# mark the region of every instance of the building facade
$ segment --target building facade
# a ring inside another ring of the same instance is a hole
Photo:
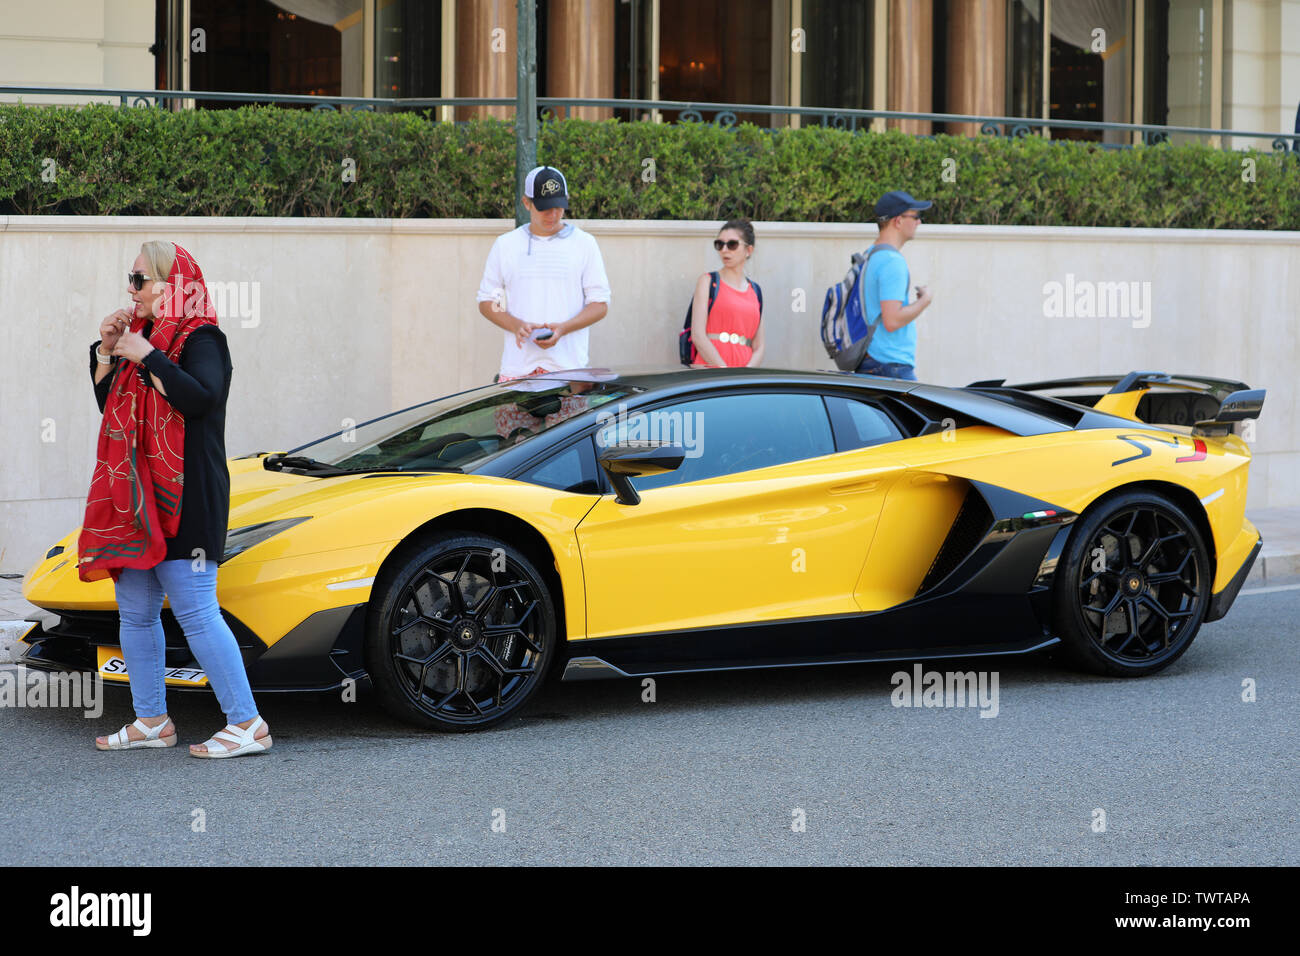
[[[1294,131],[1300,99],[1300,0],[749,0],[745,3],[700,3],[696,0],[538,0],[538,94],[563,98],[613,98],[1061,119],[1219,128],[1272,133]],[[370,97],[514,97],[516,3],[505,0],[9,0],[0,25],[0,84],[107,87]],[[978,124],[899,120],[894,125],[913,133],[975,131]],[[585,108],[571,116],[673,119],[673,112]],[[766,125],[809,123],[811,116],[740,112],[740,118]],[[1052,135],[1128,142],[1132,133],[1057,129]],[[444,120],[485,113],[507,117],[512,107],[442,108]]]

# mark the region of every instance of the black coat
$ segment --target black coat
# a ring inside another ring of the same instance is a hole
[[[220,560],[224,550],[229,515],[230,483],[224,440],[225,412],[233,369],[225,335],[214,325],[202,326],[191,333],[184,344],[178,366],[156,348],[145,359],[139,373],[147,385],[154,376],[166,390],[166,399],[185,419],[183,486],[180,523],[176,535],[167,542],[166,559],[194,560],[197,548],[207,560]],[[102,414],[115,372],[94,386],[95,395]],[[92,377],[99,364],[93,353],[99,342],[93,343],[90,364]]]

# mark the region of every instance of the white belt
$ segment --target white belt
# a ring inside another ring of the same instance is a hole
[[[707,333],[707,337],[712,340],[725,343],[748,346],[752,346],[752,340],[735,333],[723,332],[725,333]]]

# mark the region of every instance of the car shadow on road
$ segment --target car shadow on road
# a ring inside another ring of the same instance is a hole
[[[650,695],[659,712],[713,719],[721,712],[768,706],[780,708],[842,706],[855,709],[873,701],[887,702],[898,683],[895,674],[913,675],[918,664],[924,672],[997,672],[1002,694],[1028,688],[1056,689],[1098,682],[1128,684],[1128,680],[1078,673],[1050,651],[1037,654],[753,669],[662,675],[652,679],[640,678],[565,683],[552,679],[518,715],[482,733],[501,733],[524,727],[566,722],[566,730],[645,718]],[[381,707],[374,691],[363,686],[353,699],[345,700],[340,692],[313,694],[259,693],[258,706],[277,738],[296,745],[365,746],[377,741],[415,741],[430,738],[431,732],[394,718]],[[223,717],[213,696],[206,692],[171,692],[168,707],[185,743],[198,742],[219,728]],[[129,689],[119,685],[105,685],[102,716],[94,721],[93,734],[107,734],[133,719]],[[1194,665],[1180,661],[1172,669],[1147,680],[1158,680]]]

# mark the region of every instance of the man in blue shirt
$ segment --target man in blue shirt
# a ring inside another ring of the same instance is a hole
[[[916,328],[913,322],[932,302],[928,288],[917,286],[917,300],[909,304],[910,276],[900,248],[914,236],[921,221],[919,212],[931,207],[931,201],[919,201],[904,191],[891,191],[880,198],[875,207],[879,228],[878,249],[870,256],[861,285],[865,316],[875,327],[867,352],[856,372],[915,381]]]

